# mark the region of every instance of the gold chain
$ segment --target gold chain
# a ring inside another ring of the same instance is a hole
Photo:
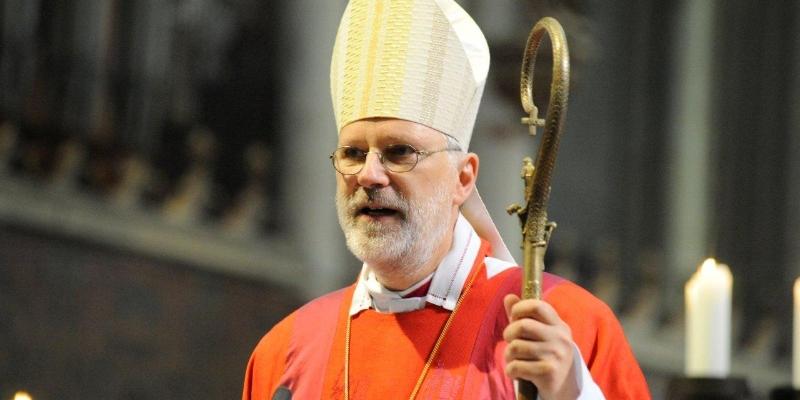
[[[448,317],[433,347],[411,394],[408,400],[414,400],[422,386],[424,379],[439,351],[444,338],[455,316],[473,283],[475,278],[478,275],[478,271],[475,271],[463,291],[453,310]],[[345,349],[344,372],[344,400],[349,400],[349,365],[351,326],[352,317],[348,314],[345,335]]]

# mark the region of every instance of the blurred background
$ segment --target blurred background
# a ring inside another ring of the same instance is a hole
[[[230,399],[239,397],[247,358],[261,336],[276,322],[309,298],[352,282],[360,265],[347,251],[334,214],[334,173],[327,157],[337,142],[329,95],[328,66],[335,33],[346,0],[2,0],[0,16],[0,399],[11,399],[17,390],[26,390],[36,399]],[[684,374],[683,284],[707,256],[729,265],[734,275],[733,374],[746,377],[758,399],[790,380],[792,282],[800,273],[800,19],[800,3],[793,1],[625,1],[461,0],[487,36],[494,59],[471,149],[481,156],[479,188],[510,248],[519,248],[518,222],[504,213],[505,205],[522,200],[521,159],[536,152],[537,144],[519,123],[519,68],[528,31],[542,15],[559,18],[568,35],[572,67],[570,105],[549,207],[551,219],[559,222],[549,249],[548,268],[589,288],[617,311],[657,400],[663,398],[668,378]],[[538,82],[549,82],[549,50],[540,56]],[[546,104],[547,86],[540,83],[539,104]]]

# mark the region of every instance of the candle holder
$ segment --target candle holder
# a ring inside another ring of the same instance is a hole
[[[668,385],[666,400],[750,400],[752,397],[749,387],[745,378],[732,377],[724,378],[696,377],[676,377],[671,379]]]
[[[770,400],[800,400],[800,390],[796,389],[791,386],[785,386],[773,389],[770,394]]]

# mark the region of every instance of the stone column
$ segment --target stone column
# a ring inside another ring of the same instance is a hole
[[[339,287],[354,279],[360,264],[348,254],[335,214],[335,173],[327,157],[337,144],[337,135],[330,97],[329,65],[338,23],[346,5],[346,0],[296,0],[288,3],[286,39],[288,59],[275,61],[285,63],[291,79],[287,84],[287,95],[281,135],[285,135],[286,156],[284,160],[285,194],[283,209],[287,214],[287,227],[301,265],[286,268],[304,268],[307,281],[298,283],[298,287],[303,288],[308,296],[314,296]]]
[[[23,107],[22,103],[33,90],[36,65],[36,26],[37,14],[41,5],[39,0],[26,1],[22,0],[7,0],[0,5],[2,12],[2,31],[0,31],[0,88],[0,105],[11,114],[20,114]]]
[[[709,253],[709,219],[712,194],[710,185],[712,110],[712,53],[714,26],[714,8],[716,3],[711,1],[685,1],[677,18],[675,48],[676,59],[674,68],[671,112],[667,162],[669,173],[667,180],[666,260],[664,304],[664,311],[671,314],[678,310],[681,305],[684,282]]]
[[[64,101],[66,126],[77,130],[80,135],[97,128],[107,99],[105,95],[108,82],[107,65],[107,56],[111,34],[111,25],[112,1],[97,2],[88,0],[75,1],[72,15],[74,32],[70,40],[72,67],[67,82],[66,98]]]
[[[787,39],[795,46],[787,56],[792,58],[788,61],[792,79],[786,100],[790,106],[789,120],[787,125],[789,134],[787,157],[788,168],[786,175],[787,198],[784,204],[786,208],[786,227],[784,239],[784,247],[786,251],[786,264],[787,268],[785,273],[788,284],[781,286],[785,289],[790,288],[795,279],[800,277],[800,232],[800,109],[796,106],[800,101],[800,60],[800,42],[795,40]],[[782,310],[785,321],[784,325],[787,348],[791,348],[790,341],[791,324],[789,316],[792,311],[791,302],[791,291],[781,296],[788,300],[787,306]],[[800,7],[794,7],[795,12],[794,21],[800,22]],[[795,24],[794,33],[800,33],[800,29]]]

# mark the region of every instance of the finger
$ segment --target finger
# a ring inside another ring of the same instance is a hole
[[[504,297],[504,303],[506,314],[509,319],[510,322],[511,320],[511,309],[513,305],[520,301],[520,297],[514,294],[509,294]]]
[[[537,361],[550,360],[556,362],[560,362],[564,360],[571,360],[573,356],[573,351],[571,346],[560,346],[553,342],[544,342],[524,340],[513,340],[507,344],[504,353],[506,363],[516,360],[529,361]]]
[[[566,370],[561,370],[555,363],[544,361],[521,361],[517,360],[506,364],[506,374],[513,379],[522,379],[533,383],[537,388],[541,398],[577,398],[580,392],[577,386],[577,382],[575,375],[574,369],[571,365]]]
[[[523,318],[509,324],[503,331],[503,337],[505,341],[509,343],[514,340],[520,339],[534,341],[542,341],[547,339],[556,335],[553,328],[541,322],[531,318]]]
[[[513,379],[523,379],[532,382],[538,386],[543,382],[542,381],[550,377],[556,369],[556,367],[553,363],[546,361],[532,361],[514,360],[506,364],[506,374]]]
[[[552,325],[562,324],[563,323],[557,312],[555,310],[550,304],[542,300],[530,299],[524,299],[512,305],[510,312],[510,320],[513,321],[523,318],[532,318],[547,324]]]
[[[542,359],[547,356],[548,351],[544,342],[537,342],[526,340],[514,340],[508,343],[504,351],[504,355],[506,363],[516,360],[529,361],[537,361]]]

